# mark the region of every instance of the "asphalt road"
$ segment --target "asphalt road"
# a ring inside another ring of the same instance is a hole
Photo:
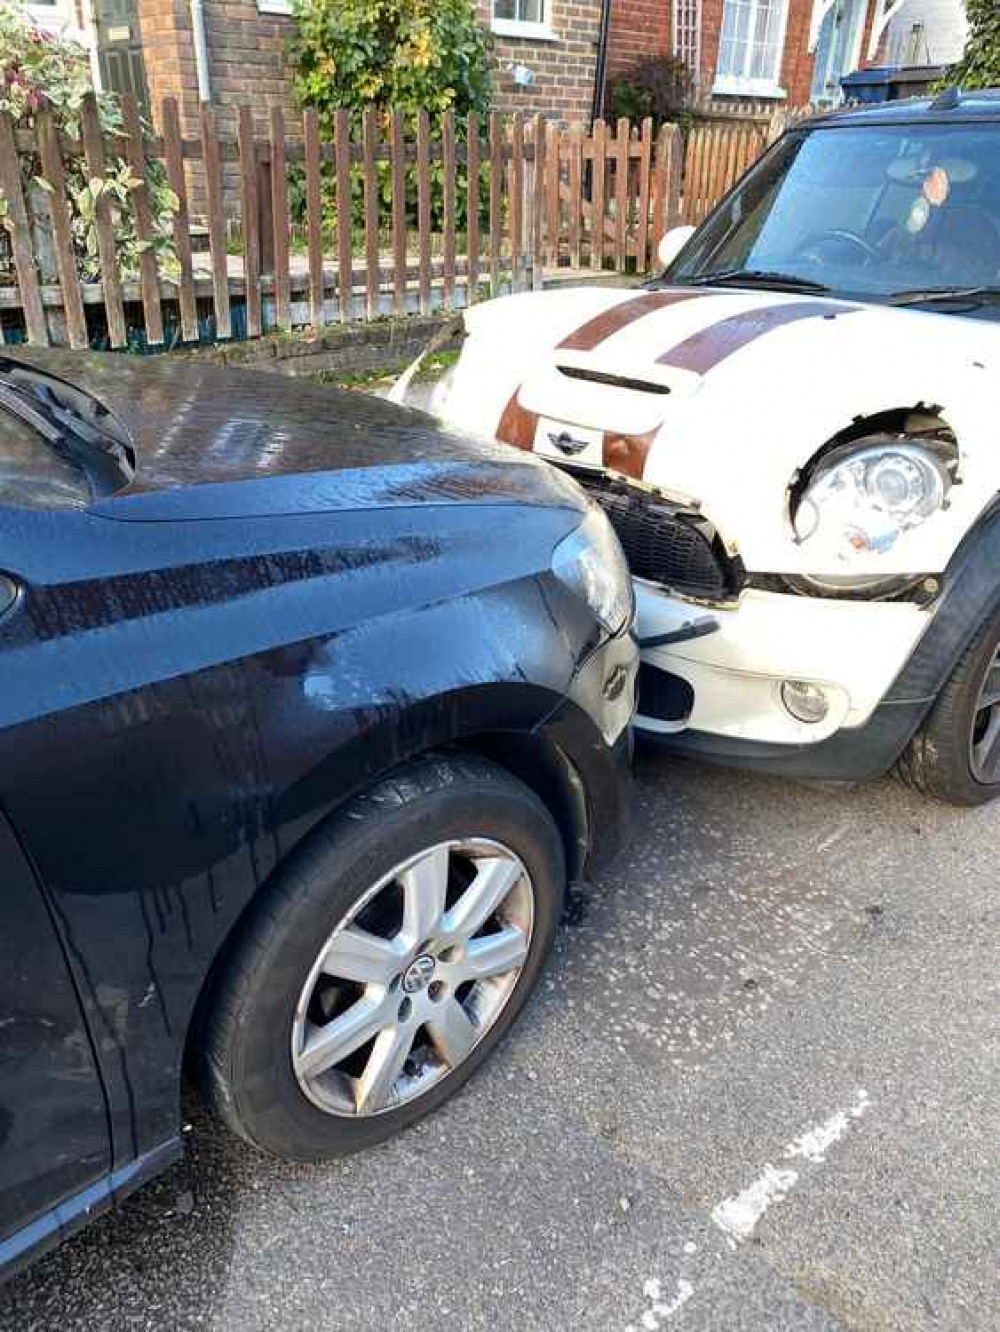
[[[292,1167],[257,1157],[194,1112],[186,1162],[0,1292],[0,1328],[22,1329],[285,1329],[601,1329],[736,1329],[991,1330],[1000,1328],[998,1143],[1000,1123],[1000,808],[963,813],[928,804],[894,785],[824,790],[646,756],[639,763],[639,815],[631,848],[602,882],[576,900],[542,990],[512,1038],[460,1098],[436,1118],[375,1153],[325,1168]]]

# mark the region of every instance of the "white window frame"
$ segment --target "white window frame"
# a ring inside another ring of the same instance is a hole
[[[495,0],[490,0],[490,24],[492,32],[499,36],[547,42],[558,42],[558,37],[552,29],[550,23],[552,0],[542,0],[542,21],[532,22],[499,18],[495,16]]]
[[[682,0],[672,0],[671,42],[673,55],[684,61],[691,78],[697,85],[701,72],[702,36],[702,0],[694,0],[693,12],[690,16],[693,20],[693,29],[685,21],[687,17]],[[682,36],[686,39],[683,43]]]
[[[762,98],[785,99],[788,92],[780,85],[780,76],[785,50],[789,9],[789,0],[775,0],[780,7],[778,19],[778,38],[776,48],[776,67],[773,78],[755,78],[744,75],[736,76],[715,74],[712,89],[712,94]],[[756,27],[752,14],[747,33],[752,33]],[[752,41],[748,41],[748,47],[752,47]],[[720,50],[721,54],[721,35],[720,31]]]

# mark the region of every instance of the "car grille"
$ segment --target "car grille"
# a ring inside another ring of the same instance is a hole
[[[737,593],[741,581],[738,568],[727,554],[715,529],[704,517],[675,503],[603,474],[588,473],[578,469],[567,469],[604,510],[618,535],[633,575],[668,587],[682,593],[711,600],[727,600]]]

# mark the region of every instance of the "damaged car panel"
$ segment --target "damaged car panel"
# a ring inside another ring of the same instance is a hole
[[[1000,489],[1000,455],[993,438],[1000,392],[1000,97],[973,93],[947,106],[941,100],[823,117],[788,131],[694,234],[664,242],[676,255],[664,279],[647,287],[523,294],[470,309],[460,359],[439,387],[433,405],[445,419],[549,459],[579,480],[616,526],[635,578],[643,659],[639,731],[711,755],[819,776],[873,775],[865,749],[920,643],[934,641],[939,607],[969,540],[992,529],[991,506]],[[1000,793],[1000,715],[987,681],[1000,635],[998,607],[969,605],[962,633],[948,632],[949,676],[920,698],[908,697],[911,731],[878,751],[882,772],[898,760],[921,788],[967,804]],[[944,746],[944,699],[962,677],[979,672],[951,708],[960,718]],[[685,632],[710,616],[715,631]],[[920,749],[917,732],[937,738]]]
[[[610,529],[572,482],[530,456],[440,430],[425,415],[272,377],[132,358],[18,350],[0,363],[0,530],[0,838],[11,844],[1,931],[0,1010],[15,1015],[16,1037],[0,1044],[0,1278],[107,1207],[180,1153],[180,1078],[185,1065],[227,1125],[262,1149],[305,1161],[376,1143],[441,1104],[487,1056],[529,998],[554,935],[564,884],[615,851],[624,827],[637,660],[631,583]],[[79,1168],[52,1168],[68,1151]]]

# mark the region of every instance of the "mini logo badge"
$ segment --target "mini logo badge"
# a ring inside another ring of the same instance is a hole
[[[566,456],[576,456],[586,451],[589,446],[588,441],[575,438],[568,431],[564,430],[559,433],[549,432],[548,437],[551,444]]]
[[[407,968],[402,980],[402,989],[409,994],[415,993],[426,988],[434,974],[436,966],[436,960],[431,955],[421,955]]]

